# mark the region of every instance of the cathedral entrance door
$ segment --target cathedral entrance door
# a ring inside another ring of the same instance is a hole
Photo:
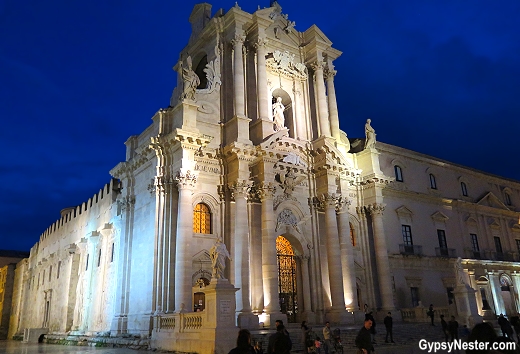
[[[293,248],[288,240],[282,236],[278,236],[276,242],[279,285],[279,300],[281,312],[287,315],[288,322],[296,322],[296,315],[298,311],[296,287],[296,265]]]

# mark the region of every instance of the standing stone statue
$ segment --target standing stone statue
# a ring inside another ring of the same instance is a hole
[[[458,257],[454,265],[455,270],[455,274],[457,283],[457,285],[464,285],[466,284],[464,272],[462,265],[461,259],[462,258]]]
[[[284,128],[285,128],[284,123],[284,113],[285,107],[282,103],[282,98],[278,96],[276,103],[273,104],[273,118],[275,131],[278,131]]]
[[[230,255],[224,243],[222,243],[220,238],[217,238],[215,245],[211,248],[210,252],[210,256],[212,263],[212,278],[219,279],[225,279],[224,276],[225,262],[226,258],[231,260]]]
[[[180,64],[182,70],[183,86],[182,100],[183,99],[195,100],[195,92],[200,83],[200,80],[196,73],[192,69],[192,61],[191,56],[188,56],[186,60],[187,64],[187,68],[182,66],[182,60]]]
[[[376,135],[375,131],[371,126],[371,119],[367,119],[365,126],[365,133],[366,137],[365,144],[365,149],[372,148],[376,147],[375,146],[376,140]]]

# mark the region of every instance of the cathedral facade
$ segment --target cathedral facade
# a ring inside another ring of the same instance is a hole
[[[175,326],[168,316],[208,312],[205,291],[212,282],[211,247],[220,240],[230,251],[223,274],[235,288],[233,321],[241,328],[273,327],[273,320],[354,323],[366,307],[381,314],[392,311],[405,321],[425,320],[424,304],[433,303],[441,313],[452,314],[469,323],[502,314],[519,312],[520,230],[520,182],[508,180],[380,142],[368,119],[365,139],[350,139],[340,128],[334,80],[334,60],[342,55],[316,25],[300,33],[275,1],[272,7],[246,13],[237,6],[211,15],[210,4],[196,4],[191,15],[192,34],[175,67],[179,77],[168,108],[158,110],[147,129],[126,141],[126,159],[110,171],[114,179],[83,205],[63,210],[61,218],[44,232],[28,257],[17,265],[11,315],[10,337],[29,328],[45,328],[51,333],[118,336],[128,334],[149,338],[160,328]],[[191,328],[204,328],[204,318],[194,324]]]

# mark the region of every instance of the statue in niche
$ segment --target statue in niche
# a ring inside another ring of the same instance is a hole
[[[273,117],[274,127],[275,131],[279,131],[285,128],[284,123],[284,113],[285,107],[282,102],[282,98],[278,96],[276,101],[273,105]]]
[[[365,133],[366,137],[365,144],[365,149],[374,148],[375,148],[376,139],[376,135],[375,131],[373,127],[371,127],[371,119],[367,119],[365,126]]]
[[[210,250],[210,256],[212,263],[212,278],[219,279],[225,279],[224,276],[225,262],[226,258],[231,259],[230,255],[224,243],[222,243],[220,238],[218,238],[215,244]]]
[[[183,88],[182,99],[195,100],[195,92],[200,83],[200,79],[199,78],[192,68],[192,61],[191,56],[188,56],[186,60],[187,64],[187,67],[183,67],[182,61],[180,62],[180,66],[182,74],[183,82]]]

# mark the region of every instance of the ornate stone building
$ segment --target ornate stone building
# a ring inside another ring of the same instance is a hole
[[[43,234],[28,259],[18,264],[13,334],[28,328],[48,328],[51,333],[133,335],[149,338],[167,330],[198,333],[216,304],[205,301],[212,271],[209,251],[219,237],[231,252],[223,274],[235,287],[236,324],[241,327],[273,326],[274,320],[353,323],[365,305],[381,314],[391,310],[408,321],[425,319],[422,303],[432,303],[442,311],[457,314],[463,321],[478,320],[478,315],[518,311],[517,258],[520,242],[519,214],[515,205],[520,205],[520,184],[377,141],[373,129],[367,120],[366,139],[349,139],[340,128],[334,83],[334,61],[341,54],[315,25],[300,33],[275,1],[272,7],[246,13],[237,6],[211,15],[210,4],[196,4],[191,15],[192,34],[177,63],[178,81],[168,108],[158,110],[149,128],[127,140],[126,160],[110,170],[114,180],[83,205],[62,211],[62,217]],[[220,315],[228,313],[221,302]],[[155,340],[155,347],[166,347]]]

